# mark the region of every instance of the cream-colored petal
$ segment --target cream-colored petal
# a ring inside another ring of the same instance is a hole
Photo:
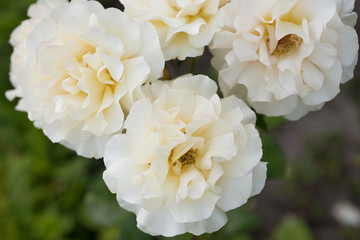
[[[252,180],[253,174],[250,172],[244,176],[237,178],[232,178],[225,176],[223,176],[219,179],[218,184],[221,189],[221,197],[218,201],[216,205],[225,211],[228,211],[238,207],[246,203],[251,194],[252,188]]]
[[[248,137],[246,147],[242,151],[238,151],[232,160],[224,163],[223,166],[225,172],[227,176],[234,178],[241,177],[245,175],[259,163],[262,157],[262,145],[261,140],[257,131],[254,126],[250,125],[246,125],[245,127]]]
[[[212,233],[219,230],[220,228],[224,226],[227,221],[227,217],[225,213],[217,207],[216,206],[211,216],[207,219],[203,221],[192,224],[190,223],[190,228],[189,232],[195,235],[200,235],[205,232],[208,233]]]
[[[194,200],[188,198],[180,201],[176,203],[172,206],[170,210],[173,217],[178,223],[186,223],[197,222],[202,221],[210,217],[220,196],[210,191],[204,193],[203,198]]]
[[[267,163],[261,162],[253,169],[252,189],[251,193],[251,197],[260,193],[264,187],[266,178],[267,167]]]

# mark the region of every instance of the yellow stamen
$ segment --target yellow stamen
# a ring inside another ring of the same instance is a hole
[[[278,56],[290,53],[293,49],[298,48],[301,44],[302,43],[302,39],[298,36],[295,34],[290,34],[285,36],[279,40],[275,49],[271,54],[272,55]]]

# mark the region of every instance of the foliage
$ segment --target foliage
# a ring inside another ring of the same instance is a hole
[[[268,134],[262,132],[261,137],[263,144],[263,161],[268,163],[268,170],[267,174],[268,178],[273,179],[284,178],[286,174],[286,160],[283,152],[279,146]]]
[[[295,216],[287,216],[280,225],[276,227],[272,236],[271,235],[271,240],[286,240],[290,239],[295,240],[312,240],[313,238],[307,225],[300,219]]]

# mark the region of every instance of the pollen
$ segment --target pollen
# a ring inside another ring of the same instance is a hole
[[[182,164],[183,167],[186,166],[194,164],[196,161],[195,156],[196,158],[196,150],[195,150],[191,148],[190,150],[185,153],[185,154],[180,157],[178,161]]]
[[[171,164],[172,166],[173,173],[178,176],[180,176],[181,172],[184,168],[189,167],[195,164],[196,162],[196,155],[197,149],[192,149],[192,148],[189,150],[178,159]],[[169,158],[169,162],[171,162],[172,161],[173,151],[171,151]]]
[[[271,55],[278,56],[288,54],[294,49],[295,49],[301,46],[302,40],[298,35],[294,34],[290,34],[285,36],[279,40],[277,45],[275,49],[271,54]]]

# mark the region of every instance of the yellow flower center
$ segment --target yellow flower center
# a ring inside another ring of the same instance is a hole
[[[188,151],[177,160],[177,161],[181,163],[183,167],[186,166],[188,166],[194,164],[196,160],[195,158],[196,154],[196,150],[195,150],[191,148],[189,151]]]
[[[195,149],[192,148],[189,150],[178,159],[171,164],[172,169],[175,175],[180,176],[181,170],[182,170],[187,167],[193,166],[196,162],[196,155],[197,149],[193,150]],[[169,159],[170,164],[172,162],[173,150],[172,150],[168,159]]]
[[[286,54],[288,54],[293,50],[297,48],[301,45],[302,41],[302,39],[298,36],[295,34],[288,34],[279,40],[275,49],[271,54],[271,55],[278,56]]]

